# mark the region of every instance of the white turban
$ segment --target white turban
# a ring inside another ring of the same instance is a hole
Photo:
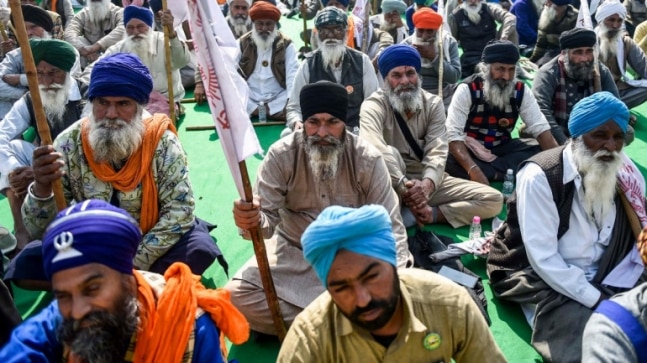
[[[623,4],[616,0],[607,0],[601,4],[597,9],[595,14],[595,18],[597,23],[601,23],[608,17],[617,13],[623,20],[626,19],[626,9]]]
[[[252,3],[252,0],[245,0],[246,4],[247,2],[248,7],[251,7]],[[230,5],[231,5],[232,2],[236,0],[227,0],[227,4]]]

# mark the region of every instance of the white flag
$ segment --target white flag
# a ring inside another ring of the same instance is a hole
[[[216,129],[226,157],[227,161],[241,198],[245,198],[239,166],[239,162],[253,155],[262,153],[262,149],[246,110],[248,94],[247,84],[237,71],[237,60],[240,52],[239,47],[220,9],[213,0],[188,0],[190,24],[197,56],[198,66],[201,73],[207,99]]]
[[[589,5],[587,0],[582,0],[581,2],[577,20],[576,23],[576,27],[588,29],[593,30],[593,28],[590,11],[589,9]]]
[[[442,29],[445,34],[451,34],[451,30],[448,23],[447,18],[444,0],[438,0],[437,3],[437,11],[441,16],[443,21],[442,25],[443,29]]]
[[[370,5],[368,0],[357,0],[351,12],[351,16],[353,16],[355,37],[357,41],[356,47],[361,48],[363,41],[363,37],[364,21],[367,20],[367,10]],[[369,27],[368,42],[370,43],[371,33],[372,27],[370,21],[368,25]]]

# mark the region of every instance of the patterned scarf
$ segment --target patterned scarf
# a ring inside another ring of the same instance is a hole
[[[643,228],[637,240],[637,247],[643,261],[647,265],[647,212],[645,204],[645,186],[640,176],[640,172],[624,153],[621,153],[624,162],[622,167],[618,173],[617,178],[618,187],[623,193],[631,207],[631,211],[627,211],[628,216],[633,211],[638,221],[639,226],[632,226],[632,229]]]
[[[567,76],[562,56],[558,57],[559,77],[553,100],[553,113],[558,125],[566,126],[568,123],[570,111],[567,104],[568,100],[566,80]],[[594,94],[594,86],[592,78],[589,79],[588,95]],[[576,98],[579,95],[575,95]]]

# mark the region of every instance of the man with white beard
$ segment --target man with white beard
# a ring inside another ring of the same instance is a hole
[[[241,57],[239,63],[239,71],[246,80],[250,91],[249,99],[247,105],[247,112],[253,116],[257,116],[259,107],[262,101],[269,119],[285,121],[285,109],[288,99],[288,93],[292,88],[299,65],[294,44],[289,37],[277,30],[277,23],[281,15],[280,10],[274,5],[266,1],[259,1],[254,4],[249,11],[249,15],[253,23],[252,31],[239,38],[238,42],[241,50]]]
[[[376,28],[389,33],[393,39],[393,43],[399,43],[409,36],[409,30],[406,24],[402,20],[402,15],[406,12],[407,6],[403,0],[383,0],[381,4],[382,13],[374,15],[369,18],[374,28]]]
[[[539,153],[522,165],[518,174],[516,192],[509,201],[507,220],[498,230],[489,254],[487,267],[491,285],[498,298],[519,303],[533,329],[532,344],[547,362],[581,362],[582,333],[589,317],[602,300],[640,284],[645,268],[636,245],[636,239],[629,222],[630,216],[645,221],[645,180],[634,163],[622,152],[629,116],[628,108],[613,94],[602,91],[585,98],[578,102],[572,111],[568,126],[573,139],[564,146]]]
[[[453,36],[459,43],[463,50],[463,54],[461,56],[462,76],[466,77],[474,73],[476,64],[479,62],[483,49],[488,42],[495,39],[502,40],[509,40],[515,44],[518,44],[518,37],[516,27],[516,17],[511,13],[494,4],[485,2],[481,0],[464,0],[460,6],[454,10],[448,21]],[[501,28],[497,31],[498,23],[501,23]]]
[[[200,275],[217,259],[224,264],[222,255],[209,235],[208,225],[194,216],[195,202],[188,173],[186,156],[170,119],[164,115],[149,116],[143,112],[154,84],[149,71],[134,55],[121,53],[103,58],[95,63],[88,95],[87,116],[66,129],[54,141],[53,145],[41,146],[33,151],[33,164],[34,182],[29,185],[22,210],[23,221],[31,236],[38,240],[57,213],[51,184],[58,179],[62,182],[64,196],[68,205],[94,199],[106,201],[127,211],[137,222],[144,234],[133,262],[137,269],[163,273],[173,262],[185,262],[195,274]],[[37,242],[32,242],[13,259],[5,277],[15,281],[26,280],[47,281],[41,264],[30,263],[35,253],[41,250]]]
[[[399,44],[388,47],[379,57],[380,73],[384,75],[384,87],[368,97],[362,105],[360,116],[360,136],[374,146],[382,153],[388,168],[392,186],[400,195],[403,205],[402,211],[404,222],[407,227],[417,224],[446,223],[455,228],[470,224],[474,215],[484,219],[491,218],[500,212],[502,205],[502,196],[500,192],[486,185],[449,176],[444,172],[448,149],[444,108],[439,97],[422,90],[420,77],[421,61],[419,52],[409,45]]]
[[[561,34],[574,28],[578,17],[578,10],[571,5],[571,0],[545,0],[544,9],[541,13],[538,21],[537,40],[532,55],[528,58],[540,67],[558,55],[560,51],[559,38]]]
[[[367,55],[347,46],[347,30],[348,18],[345,12],[336,7],[329,6],[320,11],[315,20],[316,36],[319,40],[320,45],[318,49],[306,57],[306,61],[301,63],[296,75],[288,103],[286,116],[288,129],[297,130],[303,128],[303,121],[300,104],[300,92],[305,85],[322,80],[338,83],[344,86],[349,96],[347,115],[345,119],[346,128],[354,132],[359,130],[359,112],[361,104],[367,96],[373,93],[378,87],[377,77],[371,61]],[[290,133],[287,129],[283,134]]]
[[[152,98],[146,108],[150,113],[164,113],[169,114],[168,89],[168,81],[166,69],[166,62],[163,32],[153,30],[153,13],[147,8],[131,5],[125,8],[123,12],[123,19],[127,37],[105,50],[101,58],[120,53],[128,53],[136,55],[149,69],[153,78],[153,90],[156,97]],[[180,101],[184,98],[185,90],[182,84],[180,69],[190,63],[190,53],[186,44],[178,38],[176,30],[172,30],[169,34],[170,42],[172,78],[174,102],[175,109],[180,110]],[[173,28],[173,15],[169,9],[158,13],[161,25]],[[85,82],[90,83],[93,65],[89,65],[84,71],[81,77]],[[175,116],[179,117],[181,113],[177,112]]]
[[[231,30],[235,38],[239,38],[248,32],[252,29],[252,21],[249,17],[249,9],[252,3],[252,0],[228,0],[229,10],[229,14],[226,19]]]
[[[561,34],[560,41],[561,54],[543,65],[536,74],[533,84],[532,91],[542,112],[551,126],[551,131],[557,142],[561,145],[565,143],[570,136],[568,128],[569,115],[577,102],[595,92],[594,68],[595,68],[594,46],[597,41],[595,31],[582,28],[575,28]],[[601,90],[610,92],[618,97],[618,91],[610,71],[605,65],[600,63],[599,70]]]
[[[266,240],[270,267],[284,320],[289,325],[302,310],[324,291],[313,268],[304,260],[301,244],[301,235],[325,208],[332,205],[355,207],[370,204],[380,204],[388,211],[392,224],[398,269],[411,266],[412,260],[408,250],[406,232],[401,219],[397,197],[391,186],[387,167],[380,153],[360,138],[347,131],[345,124],[348,105],[348,91],[341,85],[326,80],[303,86],[299,96],[304,123],[303,128],[282,138],[271,146],[258,169],[253,204],[238,199],[234,204],[234,219],[244,238],[250,239],[249,228],[260,227]],[[232,302],[247,318],[252,330],[266,334],[276,334],[266,300],[255,258],[252,258],[225,287],[232,292]]]
[[[538,23],[540,15],[544,7],[545,0],[516,0],[512,5],[509,11],[517,17],[516,28],[519,38],[519,45],[523,56],[530,55],[537,40]]]
[[[437,95],[439,92],[439,74],[440,62],[442,59],[443,65],[443,74],[442,78],[443,96],[443,103],[446,110],[452,98],[454,87],[461,77],[461,66],[457,42],[448,31],[442,33],[444,47],[442,56],[438,57],[440,39],[438,30],[442,26],[443,20],[442,16],[430,8],[425,7],[420,9],[413,14],[413,22],[415,26],[414,34],[403,41],[402,43],[411,45],[420,53],[422,65],[421,67],[422,87],[424,90]]]
[[[38,143],[25,141],[21,136],[30,127],[36,128],[35,114],[30,93],[26,93],[12,107],[0,124],[0,192],[7,197],[14,221],[14,227],[17,243],[13,253],[20,251],[29,241],[29,236],[22,221],[20,209],[28,186],[33,180],[32,165],[32,154]],[[85,103],[82,98],[82,92],[86,87],[77,83],[69,73],[76,59],[76,52],[72,46],[62,40],[47,40],[31,39],[30,44],[37,72],[41,99],[52,137],[54,138],[70,125],[80,119]]]
[[[97,60],[102,53],[109,47],[113,45],[122,39],[124,35],[123,16],[123,9],[111,3],[111,0],[89,0],[86,7],[84,8],[74,16],[65,30],[63,39],[72,44],[78,51],[82,58],[82,66],[85,67],[89,64]]]
[[[530,89],[515,77],[517,65],[520,57],[517,47],[509,41],[493,41],[484,48],[479,72],[467,78],[457,87],[450,105],[446,124],[447,128],[450,154],[447,161],[446,170],[450,175],[487,184],[491,181],[503,181],[507,170],[511,169],[516,172],[518,164],[541,151],[558,146],[550,131],[550,126],[541,111]],[[532,138],[512,138],[512,133],[519,117],[525,123],[526,131]]]
[[[626,8],[616,0],[607,0],[597,8],[595,17],[598,24],[596,29],[600,50],[599,60],[608,67],[615,81],[621,100],[631,109],[647,101],[647,57],[642,50],[624,30],[623,26],[626,15]],[[628,65],[637,74],[638,81],[626,76]],[[635,122],[635,118],[631,118],[630,123]]]

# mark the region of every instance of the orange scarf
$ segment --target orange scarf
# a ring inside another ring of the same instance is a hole
[[[207,290],[200,281],[200,276],[193,275],[188,266],[182,263],[173,263],[164,274],[166,284],[162,294],[156,303],[153,291],[142,275],[134,270],[134,274],[138,287],[138,295],[140,323],[135,347],[134,362],[141,363],[172,363],[181,362],[191,332],[195,324],[195,314],[198,306],[208,313],[220,331],[220,343],[223,354],[226,358],[226,346],[224,340],[225,335],[233,344],[241,344],[248,340],[249,334],[249,325],[244,316],[230,303],[230,292],[224,289]]]
[[[168,116],[161,114],[157,114],[144,120],[145,129],[141,145],[134,154],[130,156],[122,169],[116,172],[108,162],[97,163],[94,159],[93,151],[89,142],[89,122],[87,118],[82,121],[81,132],[83,149],[90,168],[95,176],[101,181],[110,183],[116,189],[120,191],[133,191],[141,182],[142,186],[142,207],[140,217],[140,227],[145,235],[157,223],[159,218],[158,195],[157,185],[152,172],[152,160],[162,136],[167,129],[177,134],[176,130]]]
[[[348,17],[347,44],[347,46],[353,49],[355,49],[355,26],[353,17],[352,15]]]

